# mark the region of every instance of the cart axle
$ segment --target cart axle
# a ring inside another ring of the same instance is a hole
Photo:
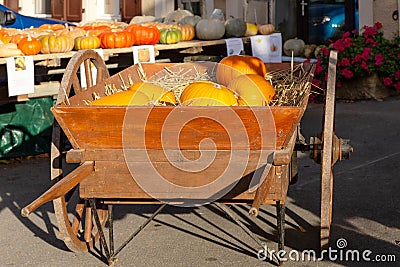
[[[335,135],[333,135],[332,150],[332,160],[333,165],[336,161],[347,160],[349,159],[351,153],[353,152],[353,148],[350,144],[350,139],[345,139],[339,138]],[[321,158],[323,147],[323,142],[321,138],[317,136],[313,136],[315,137],[310,137],[310,144],[298,143],[295,146],[295,150],[305,152],[310,150],[310,156],[316,163],[321,164]]]

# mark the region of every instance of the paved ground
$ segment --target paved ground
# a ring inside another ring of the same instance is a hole
[[[336,132],[338,136],[350,139],[355,151],[349,160],[335,164],[335,185],[331,248],[331,255],[325,254],[325,261],[289,261],[285,266],[367,266],[362,253],[372,259],[395,259],[394,263],[379,263],[375,261],[369,265],[390,266],[400,266],[400,247],[393,242],[400,237],[400,174],[400,98],[391,98],[382,102],[368,101],[353,103],[338,103],[336,113]],[[258,245],[213,205],[192,209],[168,207],[153,222],[119,253],[119,260],[116,266],[274,266],[257,258]],[[20,216],[20,209],[49,187],[49,158],[36,158],[0,165],[0,266],[106,266],[96,252],[79,254],[71,253],[57,237],[57,227],[51,203],[44,205],[28,218]],[[293,259],[298,251],[318,249],[319,201],[319,166],[302,153],[299,163],[300,180],[289,189],[286,223],[286,250]],[[115,207],[115,240],[117,247],[158,207],[153,206],[126,205]],[[257,235],[262,237],[270,248],[276,248],[275,225],[275,209],[269,205],[262,209],[259,220],[252,221],[245,216],[248,206],[231,207]],[[309,105],[302,122],[302,131],[306,138],[320,132],[322,105]],[[360,261],[351,260],[357,252],[360,256]]]

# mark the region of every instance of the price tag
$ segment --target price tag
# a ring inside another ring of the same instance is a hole
[[[229,39],[225,39],[227,51],[227,54],[228,56],[233,55],[239,55],[244,54],[244,47],[243,40],[240,38],[227,38]]]
[[[8,96],[13,96],[34,93],[34,65],[32,56],[18,56],[14,57],[10,57],[6,59],[7,74],[8,86]]]
[[[267,35],[258,35],[250,37],[251,41],[252,55],[258,57],[266,63],[282,63],[282,40],[281,33],[274,33]]]
[[[155,61],[155,50],[153,45],[142,45],[140,46],[133,46],[133,54],[134,64],[141,63],[154,63]]]
[[[84,65],[83,62],[80,66],[80,71],[81,87],[86,89],[87,85],[85,71]],[[94,65],[95,64],[91,63],[91,69],[93,80],[93,85],[97,84],[96,83],[96,79],[95,78],[97,75],[97,70]],[[102,59],[104,59],[104,53],[103,49],[92,49],[99,54]]]

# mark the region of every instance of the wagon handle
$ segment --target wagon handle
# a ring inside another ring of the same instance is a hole
[[[66,176],[60,180],[40,196],[25,207],[21,210],[21,214],[23,217],[27,217],[34,211],[42,205],[48,202],[56,199],[65,195],[66,194],[77,185],[85,178],[93,172],[94,172],[94,161],[85,162]]]

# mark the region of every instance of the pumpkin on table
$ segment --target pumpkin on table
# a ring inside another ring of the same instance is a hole
[[[198,39],[203,40],[215,40],[220,39],[224,36],[225,32],[225,28],[224,23],[219,20],[213,19],[202,19],[197,23],[195,28],[196,30],[196,35]]]
[[[293,39],[289,39],[284,42],[283,49],[284,53],[288,56],[292,56],[292,52],[293,52],[293,56],[297,56],[301,55],[301,51],[304,49],[305,43],[302,39],[294,38]]]
[[[72,50],[74,46],[74,41],[72,37],[68,36],[58,36],[54,34],[53,34],[42,36],[38,39],[40,40],[42,45],[41,49],[41,53],[45,54],[56,53],[61,53],[68,52]]]
[[[226,86],[230,83],[232,79],[242,74],[257,74],[264,77],[267,71],[264,62],[260,58],[252,56],[246,55],[230,55],[232,56],[227,56],[222,59],[217,66],[216,74],[216,78],[217,82],[221,84]]]
[[[225,33],[226,37],[241,37],[245,35],[247,27],[246,28],[246,23],[243,19],[239,18],[230,18],[225,21]]]
[[[175,24],[171,26],[181,31],[181,41],[188,41],[194,39],[195,35],[195,27],[191,24]]]
[[[246,23],[246,29],[245,36],[252,36],[257,35],[258,31],[257,25],[252,23]]]
[[[74,40],[74,46],[75,50],[95,49],[99,48],[101,43],[99,38],[97,36],[93,36],[88,35],[84,36],[76,37]]]
[[[170,12],[165,16],[164,21],[165,23],[169,23],[174,22],[176,23],[181,21],[184,17],[189,16],[193,16],[193,13],[187,10],[183,10],[179,8],[178,9]]]
[[[132,33],[134,37],[135,43],[135,44],[140,45],[153,45],[158,43],[160,39],[160,31],[156,26],[152,25],[145,26],[138,24],[131,24],[124,30]]]
[[[233,92],[224,86],[210,81],[195,81],[188,85],[183,91],[180,97],[180,101],[182,105],[191,106],[238,106],[237,100]]]
[[[257,74],[243,74],[233,79],[228,86],[228,88],[235,92],[239,96],[238,102],[239,106],[264,106],[270,104],[272,100],[275,95],[275,90],[271,83],[261,76]]]
[[[25,55],[37,55],[41,50],[41,45],[42,47],[41,41],[36,38],[29,36],[21,39],[18,44],[18,49],[20,49],[23,53]]]
[[[272,24],[259,24],[258,26],[257,24],[258,30],[258,32],[263,35],[268,35],[274,33],[275,29],[275,26]]]
[[[133,33],[128,31],[108,31],[110,32],[105,32],[99,35],[99,36],[101,43],[101,47],[105,49],[122,48],[130,47],[134,45],[135,41]]]
[[[160,41],[158,41],[162,44],[174,44],[180,42],[182,38],[182,34],[180,30],[176,28],[163,28],[161,29],[160,30]]]

